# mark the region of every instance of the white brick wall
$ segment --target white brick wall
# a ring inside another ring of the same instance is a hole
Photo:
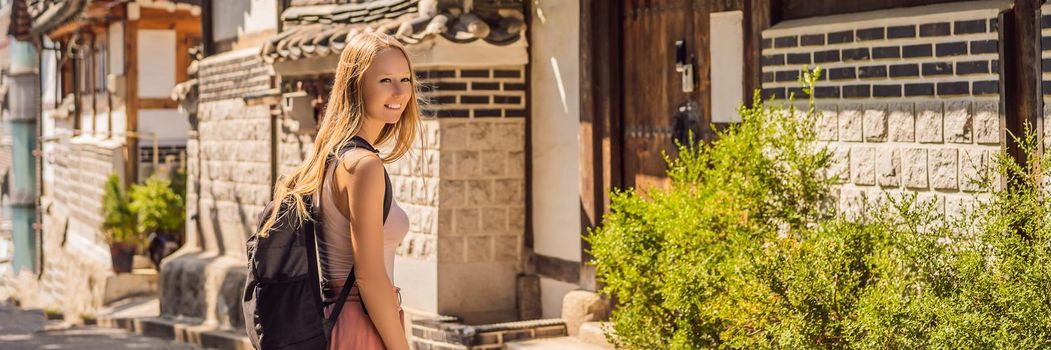
[[[834,153],[835,164],[829,171],[839,176],[838,204],[841,211],[852,217],[871,209],[887,196],[908,192],[919,193],[919,198],[937,200],[939,210],[948,210],[952,216],[968,206],[978,189],[974,184],[1000,147],[997,35],[998,4],[977,2],[891,10],[784,22],[764,32],[763,67],[764,95],[780,98],[792,93],[797,94],[797,103],[804,99],[795,80],[804,65],[823,67],[823,78],[816,85],[815,97],[818,114],[818,136]]]

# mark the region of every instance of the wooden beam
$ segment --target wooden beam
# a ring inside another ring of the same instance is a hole
[[[171,98],[138,98],[138,109],[142,110],[145,109],[178,109],[178,102],[170,99]]]

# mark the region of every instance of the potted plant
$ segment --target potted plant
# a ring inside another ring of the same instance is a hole
[[[120,179],[116,174],[111,174],[105,185],[102,203],[104,218],[102,227],[105,239],[110,247],[112,264],[115,273],[130,272],[132,268],[132,261],[135,251],[144,241],[144,237],[136,227],[136,217],[127,194],[123,189]]]
[[[157,242],[174,242],[177,247],[177,231],[182,227],[185,220],[185,210],[183,197],[173,189],[171,181],[155,175],[147,179],[145,184],[132,186],[130,193],[131,200],[130,209],[137,215],[137,230],[150,237],[151,245]],[[166,253],[170,253],[170,249],[162,249],[156,250],[151,246],[150,257],[154,264],[159,266],[159,261]]]

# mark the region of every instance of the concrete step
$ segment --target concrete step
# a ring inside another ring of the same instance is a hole
[[[565,336],[567,337],[546,338],[511,342],[505,343],[503,349],[508,350],[603,350],[612,349],[612,347],[604,347],[586,343],[577,338]]]
[[[608,341],[605,336],[606,331],[612,332],[612,325],[608,322],[584,322],[581,326],[580,330],[577,336],[580,340],[586,343],[610,349],[614,348]]]

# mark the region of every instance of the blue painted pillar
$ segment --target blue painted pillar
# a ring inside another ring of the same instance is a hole
[[[10,196],[3,209],[11,213],[14,246],[13,269],[16,273],[22,269],[34,273],[39,272],[39,235],[42,231],[34,230],[34,225],[37,221],[37,160],[32,153],[37,147],[37,126],[39,113],[40,97],[37,50],[31,42],[12,40],[10,48],[11,60],[8,81],[8,95],[9,117],[5,120],[3,129],[10,134],[12,142],[12,163],[8,181]]]

